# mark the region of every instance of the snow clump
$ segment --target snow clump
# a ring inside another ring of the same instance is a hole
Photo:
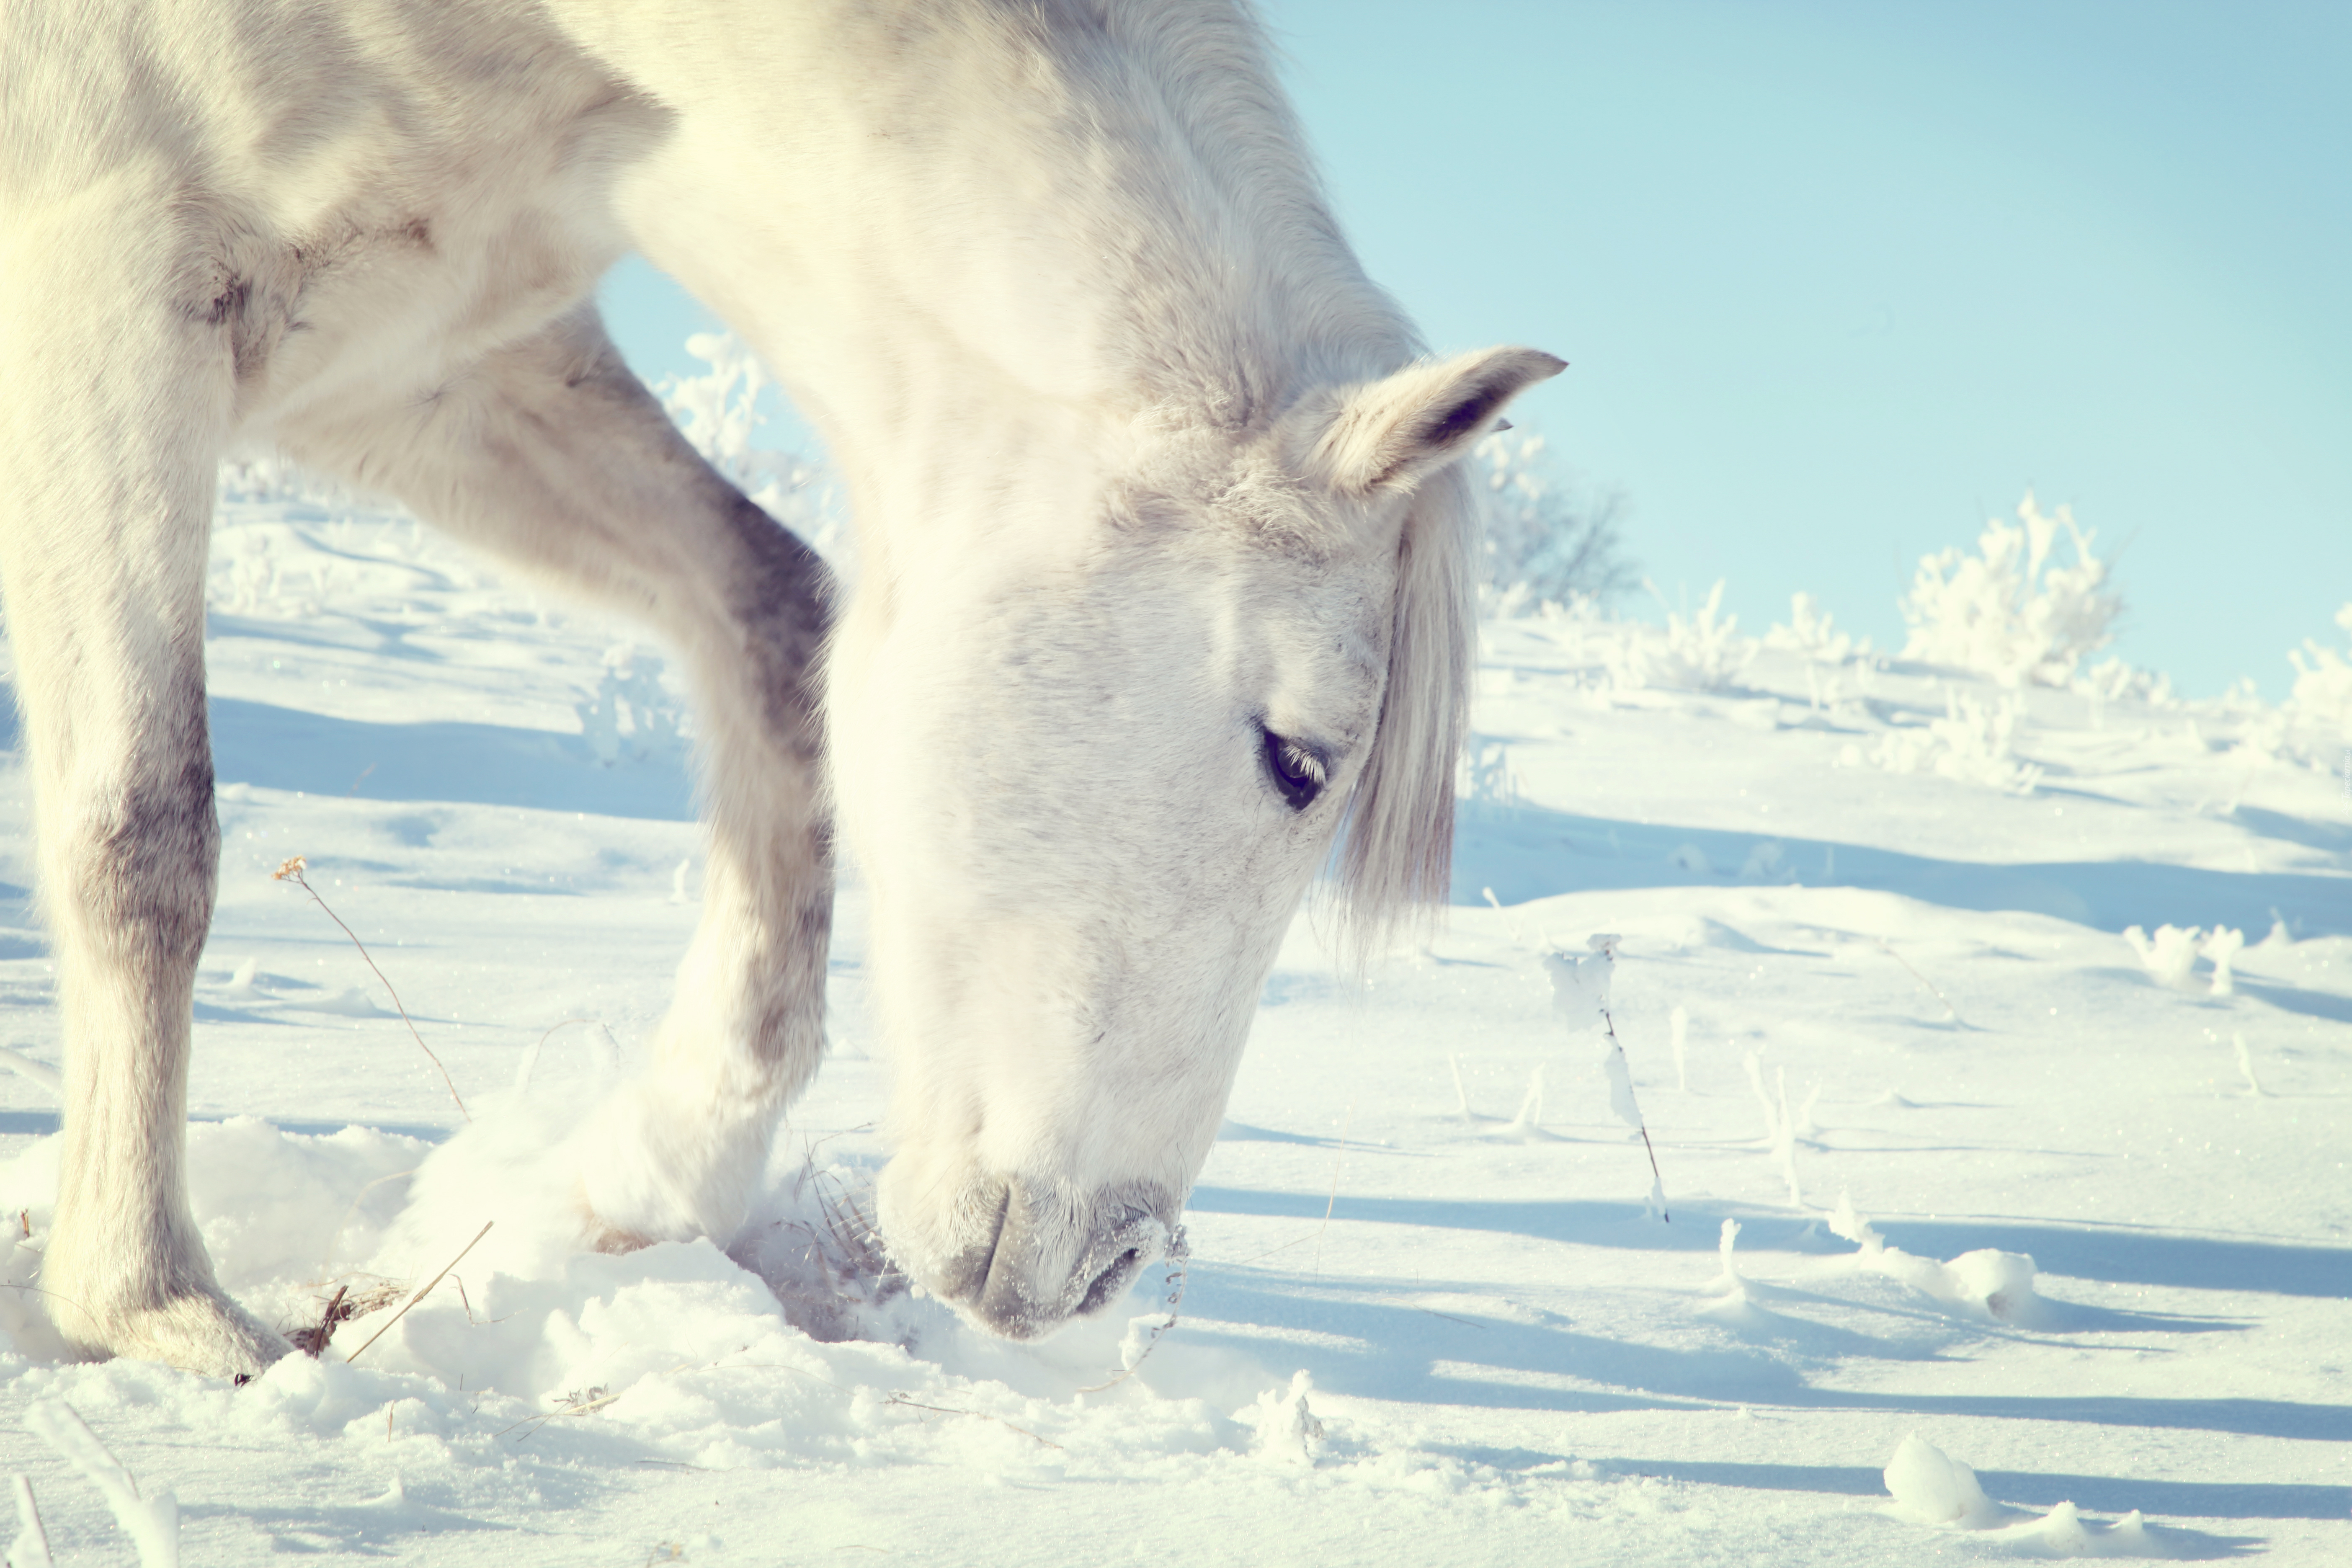
[[[2214,970],[2210,994],[2216,996],[2227,996],[2234,994],[2233,964],[2236,955],[2245,945],[2243,932],[2236,929],[2218,926],[2209,934],[2201,953],[2212,963]]]
[[[1986,1495],[1972,1468],[1914,1433],[1906,1436],[1882,1473],[1894,1505],[1884,1511],[1906,1522],[1982,1532],[1982,1538],[2011,1544],[2034,1556],[2167,1556],[2136,1510],[2108,1527],[2087,1525],[2074,1502],[2063,1500],[2040,1516],[2003,1506]]]
[[[1915,1433],[1906,1436],[1883,1473],[1888,1492],[1894,1497],[1897,1515],[1921,1524],[1954,1524],[1977,1528],[1997,1516],[1999,1510],[1981,1489],[1970,1466],[1950,1458]]]
[[[1849,1195],[1842,1194],[1839,1207],[1828,1219],[1830,1231],[1861,1249],[1850,1262],[1862,1270],[1882,1274],[1949,1306],[1998,1321],[2030,1328],[2046,1318],[2046,1303],[2034,1288],[2038,1271],[2032,1257],[1987,1248],[1965,1253],[1948,1263],[1912,1255],[1888,1245],[1865,1218],[1856,1214]]]
[[[2233,966],[2237,953],[2247,945],[2242,930],[2217,926],[2209,933],[2198,927],[2180,928],[2161,924],[2152,938],[2137,924],[2127,928],[2122,934],[2143,967],[2158,984],[2174,989],[2191,989],[2195,962],[2201,955],[2213,965],[2210,994],[2218,997],[2234,994]]]
[[[1313,1387],[1309,1374],[1301,1369],[1293,1375],[1287,1390],[1269,1389],[1259,1394],[1255,1406],[1241,1413],[1241,1418],[1255,1426],[1255,1455],[1265,1462],[1272,1465],[1312,1467],[1326,1437],[1323,1423],[1311,1410],[1307,1397]]]
[[[2128,927],[2122,934],[2143,967],[2158,984],[2182,990],[2189,985],[2202,932],[2200,927],[2179,928],[2165,923],[2159,927],[2152,939],[2138,924]]]

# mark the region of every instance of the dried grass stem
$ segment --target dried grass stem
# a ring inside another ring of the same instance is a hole
[[[404,1024],[407,1026],[414,1039],[441,1077],[462,1115],[470,1122],[470,1114],[444,1064],[424,1041],[394,988],[362,942],[306,879],[307,857],[297,855],[284,861],[272,879],[291,881],[306,892],[352,942],[366,963],[390,994]]]

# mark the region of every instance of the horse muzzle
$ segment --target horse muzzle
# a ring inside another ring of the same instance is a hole
[[[1075,1199],[1067,1192],[1036,1188],[1012,1178],[992,1178],[967,1191],[958,1205],[967,1240],[934,1268],[919,1271],[930,1289],[997,1334],[1020,1341],[1043,1337],[1075,1315],[1091,1314],[1118,1300],[1142,1269],[1166,1253],[1181,1205],[1164,1187],[1132,1185]]]

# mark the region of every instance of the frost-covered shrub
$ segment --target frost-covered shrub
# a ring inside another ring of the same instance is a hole
[[[2075,674],[2068,684],[2074,692],[2102,701],[2138,700],[2157,709],[2178,706],[2168,676],[2138,668],[2111,657]]]
[[[299,536],[285,525],[220,529],[215,534],[208,569],[206,601],[208,610],[241,616],[299,616],[318,614],[332,567],[321,563],[319,552],[302,549]]]
[[[2313,639],[2305,639],[2304,647],[2287,654],[2298,674],[2285,709],[2294,722],[2310,725],[2346,742],[2352,742],[2352,648],[2341,653]],[[2352,639],[2352,603],[2348,603],[2335,616],[2335,624]]]
[[[769,421],[760,406],[761,394],[777,384],[749,345],[731,331],[691,334],[686,341],[687,351],[711,366],[705,375],[663,377],[655,388],[667,412],[700,455],[748,497],[816,550],[840,574],[850,569],[851,539],[824,466],[797,455],[756,447],[753,435]]]
[[[1832,615],[1821,609],[1811,595],[1801,592],[1792,595],[1790,624],[1774,626],[1767,631],[1762,642],[1768,647],[1801,654],[1814,661],[1828,664],[1843,664],[1850,658],[1866,657],[1870,651],[1870,638],[1833,631]]]
[[[2191,704],[2209,728],[2235,734],[2231,755],[2256,768],[2284,762],[2330,771],[2352,767],[2352,648],[2342,652],[2308,638],[2301,648],[2287,653],[2297,675],[2290,697],[2275,708],[2263,702],[2252,679],[2242,679],[2221,699]],[[2335,616],[2336,624],[2352,636],[2352,604],[2347,604]],[[2192,734],[2199,721],[2191,719]]]
[[[273,450],[250,450],[222,459],[216,476],[216,500],[221,502],[292,501],[336,510],[347,509],[359,504],[359,499],[342,483],[317,473]]]
[[[1725,581],[1718,579],[1699,609],[1688,616],[1669,610],[1664,636],[1629,626],[1609,654],[1612,682],[1621,688],[1652,687],[1705,690],[1719,689],[1732,684],[1756,655],[1757,640],[1737,636],[1737,616],[1721,613]]]
[[[1470,801],[1507,807],[1517,805],[1520,795],[1517,772],[1511,767],[1507,742],[1475,736],[1462,756],[1464,776],[1458,790],[1462,798]]]
[[[1911,633],[1902,656],[1983,673],[2008,686],[2067,684],[2081,660],[2107,643],[2122,601],[2104,589],[2108,566],[2091,552],[2095,534],[2079,529],[2063,505],[2053,515],[2042,513],[2030,491],[2019,505],[2016,526],[1989,520],[1973,556],[1956,547],[1922,558],[1912,592],[1900,604]],[[2051,567],[2049,554],[2062,525],[2074,543],[2075,564]]]
[[[663,660],[627,643],[607,649],[598,690],[575,705],[586,741],[598,760],[607,767],[625,760],[640,761],[679,754],[685,749],[684,710],[660,680]]]
[[[1619,527],[1624,501],[1617,492],[1582,492],[1564,483],[1550,468],[1541,436],[1517,430],[1493,433],[1475,445],[1471,461],[1474,480],[1483,500],[1485,530],[1480,583],[1482,607],[1488,615],[1517,616],[1584,605],[1602,605],[1634,585],[1636,570],[1622,558]]]
[[[1888,772],[1901,773],[1930,772],[1953,779],[2021,795],[2033,793],[2042,770],[2017,757],[2014,742],[2017,728],[2023,716],[2022,704],[2013,694],[1994,701],[1946,688],[1947,715],[1922,727],[1889,730],[1867,753],[1870,761]],[[1848,745],[1843,760],[1850,765],[1864,760],[1860,746]]]

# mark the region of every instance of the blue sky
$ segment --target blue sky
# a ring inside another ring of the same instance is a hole
[[[1719,576],[1745,629],[1760,632],[1807,589],[1850,627],[1899,646],[1897,600],[1923,552],[1973,541],[1986,516],[2009,515],[2028,486],[2095,531],[2128,605],[2116,652],[2205,696],[2246,675],[2275,699],[2293,679],[2284,655],[2352,598],[2352,5],[2129,4],[1541,4],[1266,0],[1292,89],[1357,248],[1441,350],[1520,340],[1563,354],[1572,368],[1521,405],[1571,473],[1629,497],[1628,545],[1667,598],[1697,597]],[[693,368],[679,345],[708,314],[639,262],[608,280],[604,302],[617,339],[643,374]]]

